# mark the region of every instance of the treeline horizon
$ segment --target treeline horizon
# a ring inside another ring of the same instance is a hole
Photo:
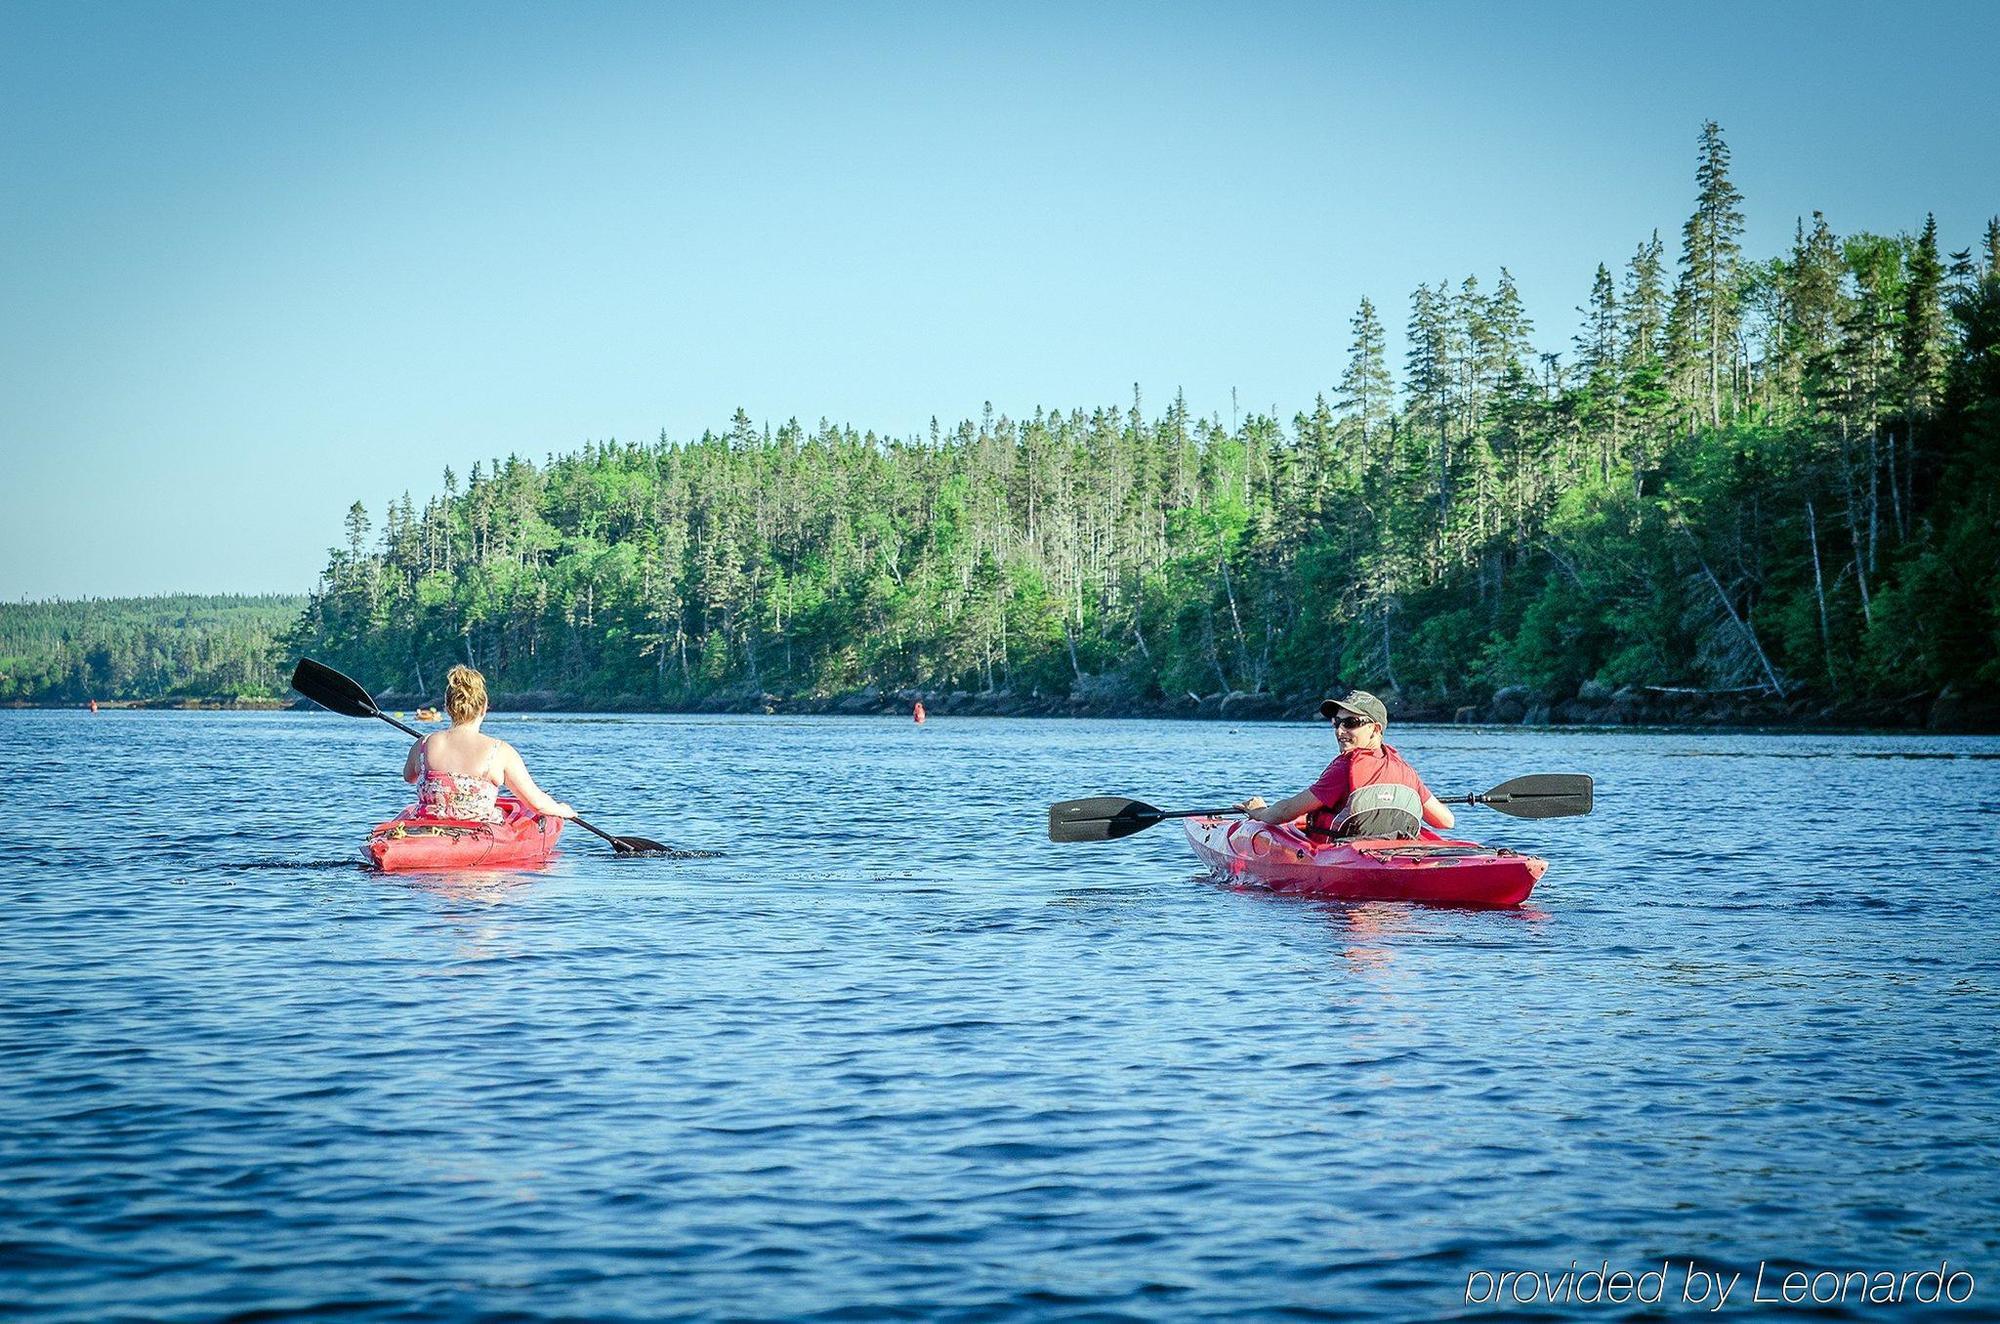
[[[569,703],[671,708],[895,688],[1068,696],[1134,710],[1190,694],[1309,695],[1356,684],[1424,709],[1476,706],[1512,686],[1546,701],[1643,687],[1758,694],[1780,707],[1918,712],[1943,695],[1994,713],[2000,661],[2000,218],[1967,248],[1945,253],[1931,218],[1900,235],[1838,234],[1820,213],[1800,220],[1788,251],[1750,259],[1724,137],[1711,121],[1698,137],[1693,205],[1672,251],[1657,229],[1595,267],[1580,334],[1559,353],[1541,349],[1510,274],[1422,285],[1408,298],[1405,360],[1392,372],[1382,311],[1363,298],[1337,385],[1287,420],[1255,412],[1231,427],[1192,415],[1181,396],[1150,411],[1144,399],[932,425],[928,438],[894,438],[831,423],[759,426],[740,408],[727,429],[686,441],[592,444],[538,466],[518,456],[477,464],[419,507],[407,494],[374,522],[360,502],[279,652],[319,656],[379,688],[431,696],[454,661],[480,665],[496,692],[547,691]]]
[[[269,699],[282,693],[287,683],[272,661],[306,605],[307,594],[180,594],[0,603],[0,703],[60,704],[151,699]]]

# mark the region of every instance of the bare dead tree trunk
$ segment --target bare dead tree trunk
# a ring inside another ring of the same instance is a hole
[[[1808,528],[1820,630],[1829,684],[1836,684],[1830,641],[1830,633],[1822,570],[1816,531],[1816,515],[1812,499],[1809,495],[1806,500],[1806,511],[1808,518]]]
[[[1220,663],[1218,647],[1213,626],[1213,611],[1204,611],[1204,640],[1207,657],[1217,676],[1221,692],[1226,695],[1232,688]]]
[[[1400,686],[1395,677],[1393,670],[1391,639],[1389,624],[1391,609],[1391,604],[1385,599],[1381,609],[1382,647],[1384,673],[1392,690],[1400,691]]]
[[[1868,509],[1868,564],[1871,574],[1878,569],[1879,517],[1879,492],[1880,482],[1879,429],[1871,429],[1869,441],[1869,455],[1870,463]]]
[[[1675,525],[1687,540],[1703,573],[1715,591],[1728,616],[1750,644],[1764,672],[1771,690],[1782,698],[1786,692],[1753,629],[1735,607],[1728,593],[1708,564],[1691,532],[1677,518]]]
[[[1915,510],[1915,493],[1914,486],[1918,461],[1918,425],[1913,417],[1909,423],[1904,452],[1904,461],[1903,465],[1905,488],[1902,505],[1914,518]]]
[[[1842,473],[1845,496],[1845,513],[1850,539],[1857,582],[1865,623],[1872,626],[1872,612],[1867,582],[1867,568],[1864,555],[1865,545],[1860,530],[1856,506],[1857,502],[1852,471],[1852,450],[1847,437],[1846,422],[1842,422]]]
[[[1252,672],[1247,645],[1247,641],[1240,617],[1237,601],[1233,591],[1233,583],[1224,558],[1218,558],[1217,567],[1223,586],[1231,615],[1233,634],[1239,657],[1239,665],[1244,673]]]
[[[1888,434],[1887,457],[1887,479],[1892,508],[1892,515],[1899,544],[1908,540],[1898,473],[1898,447],[1896,435],[1893,430]]]

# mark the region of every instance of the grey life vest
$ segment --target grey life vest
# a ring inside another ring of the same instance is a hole
[[[1345,838],[1391,838],[1414,839],[1420,836],[1422,805],[1416,789],[1402,783],[1385,781],[1358,788],[1351,792],[1345,804],[1332,816],[1331,830],[1334,836]]]

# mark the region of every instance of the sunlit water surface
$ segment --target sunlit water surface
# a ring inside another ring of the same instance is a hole
[[[1496,913],[1298,901],[1204,880],[1177,824],[1103,846],[1050,845],[1047,803],[1107,791],[1187,808],[1306,785],[1332,751],[1324,727],[1102,721],[496,717],[544,783],[606,828],[722,852],[696,861],[622,860],[574,828],[553,866],[523,875],[380,877],[352,865],[367,825],[400,806],[402,741],[384,725],[326,714],[0,713],[0,771],[10,828],[0,874],[0,1314],[83,1320],[343,1317],[357,1319],[1491,1317],[1466,1291],[1477,1271],[1656,1267],[1969,1268],[1982,1314],[2000,1302],[2000,946],[2000,740],[1400,729],[1395,738],[1440,793],[1478,790],[1523,771],[1588,771],[1599,779],[1594,817],[1534,824],[1471,810],[1462,828],[1553,862],[1528,909]]]

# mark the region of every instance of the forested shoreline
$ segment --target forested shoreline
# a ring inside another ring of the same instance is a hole
[[[1657,230],[1589,274],[1582,333],[1559,353],[1540,347],[1508,271],[1419,286],[1407,303],[1407,356],[1393,373],[1382,310],[1362,299],[1336,386],[1293,416],[1195,417],[1180,397],[995,414],[894,438],[830,422],[760,425],[740,408],[727,428],[692,440],[593,444],[537,465],[516,455],[477,463],[420,506],[407,494],[375,522],[357,501],[324,571],[267,667],[308,652],[411,702],[435,698],[453,661],[476,662],[505,702],[569,708],[872,711],[923,696],[942,711],[1273,716],[1305,713],[1330,686],[1353,683],[1386,694],[1398,715],[1509,721],[1705,721],[1992,728],[2000,711],[2000,218],[1964,250],[1945,252],[1928,217],[1903,235],[1840,234],[1819,214],[1801,220],[1788,252],[1747,258],[1727,143],[1712,122],[1699,135],[1693,205],[1673,250]]]
[[[140,703],[270,704],[286,696],[286,679],[273,660],[306,604],[305,595],[175,595],[0,604],[0,703],[23,705],[75,705],[89,702]]]

